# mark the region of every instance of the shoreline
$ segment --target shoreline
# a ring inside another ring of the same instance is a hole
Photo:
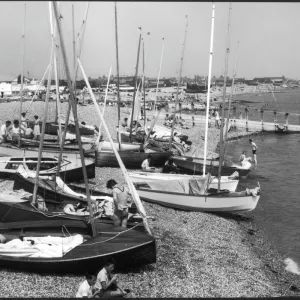
[[[255,212],[244,214],[232,214],[224,215],[209,213],[187,212],[143,202],[147,215],[152,216],[156,219],[148,222],[157,243],[157,263],[120,272],[116,270],[121,282],[134,293],[133,297],[263,297],[300,296],[299,276],[285,271],[282,256],[269,241],[255,222]],[[67,276],[45,275],[1,269],[0,274],[1,288],[0,297],[74,297],[80,282],[84,280],[84,276],[65,275]],[[118,168],[96,168],[95,182],[97,187],[106,191],[106,180],[113,178],[118,182],[125,182],[121,172]],[[88,106],[84,107],[78,106],[79,121],[88,120],[89,124],[95,124],[99,123],[96,113]],[[1,103],[0,120],[10,119],[19,113],[19,107],[15,107],[12,103]],[[179,130],[183,133],[187,134],[196,146],[205,143],[201,138],[205,131],[201,128],[195,127],[187,130]],[[116,137],[116,108],[108,107],[105,114],[105,119],[113,137]],[[219,138],[219,130],[211,128],[209,132],[208,149],[214,149]],[[28,115],[29,119],[35,114],[43,117],[43,102],[34,103]],[[244,131],[238,132],[244,136],[236,136],[236,131],[229,132],[230,141],[251,135],[256,133]],[[12,188],[13,181],[6,181],[0,182],[0,189]],[[54,119],[55,103],[49,105],[49,113],[48,120]],[[128,115],[128,109],[121,109],[121,118]],[[62,111],[66,112],[66,102],[62,106]],[[290,290],[291,286],[295,287],[295,291]]]

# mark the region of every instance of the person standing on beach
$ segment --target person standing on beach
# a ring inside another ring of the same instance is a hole
[[[256,168],[257,165],[257,151],[258,147],[257,146],[253,141],[252,139],[249,139],[249,143],[251,144],[252,148],[253,157],[255,165]]]
[[[107,181],[107,185],[105,186],[109,189],[112,189],[113,195],[114,206],[114,210],[113,221],[115,226],[121,226],[126,228],[127,227],[128,217],[128,212],[129,208],[131,205],[131,201],[129,197],[130,193],[128,188],[125,186],[121,184],[117,184],[117,182],[113,179],[111,179]]]
[[[215,110],[215,128],[216,126],[219,130],[220,127],[220,124],[219,123],[220,119],[218,110]]]
[[[39,139],[40,137],[40,120],[38,116],[36,114],[34,117],[35,121],[34,119],[34,129],[33,134],[34,132],[34,137],[35,139]]]

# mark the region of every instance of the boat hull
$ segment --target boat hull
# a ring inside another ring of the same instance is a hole
[[[139,143],[126,143],[122,142],[121,145],[121,150],[124,151],[136,151],[140,150],[142,145]],[[101,142],[100,142],[98,146],[98,150],[112,150],[112,147],[110,143],[111,142],[103,141]],[[115,142],[114,144],[118,151],[120,150],[119,145],[119,143]]]
[[[226,194],[222,194],[214,196],[211,195],[207,196],[198,195],[178,194],[169,192],[165,192],[149,190],[145,189],[137,188],[137,191],[141,199],[147,202],[158,204],[168,207],[184,210],[206,212],[246,212],[254,210],[259,200],[260,196],[236,196],[232,195],[233,193]]]
[[[184,171],[189,174],[203,174],[203,164],[201,160],[193,159],[189,160],[185,160],[181,157],[174,157],[174,162],[178,167]],[[239,177],[243,179],[246,179],[248,175],[251,171],[251,169],[241,169],[233,167],[226,166],[222,166],[221,171],[221,176],[229,176],[233,174],[234,172],[238,172],[239,173]],[[211,173],[212,176],[218,176],[219,167],[218,164],[218,160],[213,160],[213,163],[211,167],[210,162],[211,161],[208,161],[206,167],[206,171]]]
[[[157,173],[137,172],[128,172],[129,175],[133,183],[144,183],[165,180],[173,180],[178,179],[176,180],[187,179],[193,179],[202,178],[202,176],[185,175],[177,174],[169,174]],[[232,191],[236,191],[236,189],[238,185],[239,180],[232,180],[227,178],[229,177],[225,176],[222,176],[221,181],[220,189],[225,190]],[[216,178],[215,177],[209,186],[209,188],[218,189],[218,179]]]
[[[147,157],[150,153],[152,157],[152,162],[153,166],[162,166],[172,154],[172,151],[160,152],[154,152],[148,153],[144,152],[124,151],[120,151],[119,154],[126,168],[131,169],[137,169],[141,168],[142,163]],[[118,162],[114,153],[109,151],[100,151],[96,153],[96,158],[95,162],[97,167],[119,167]]]
[[[98,234],[96,237],[88,239],[87,241],[73,249],[62,257],[56,258],[43,258],[21,257],[16,257],[0,255],[0,266],[12,269],[24,270],[32,272],[47,273],[76,273],[83,274],[87,272],[96,272],[100,270],[108,259],[112,258],[115,260],[117,268],[120,269],[154,263],[156,262],[156,250],[155,239],[145,231],[144,226],[139,226],[130,230],[125,230],[120,227],[116,227],[111,224],[96,224]],[[70,234],[80,233],[81,234],[90,234],[83,224],[74,229],[69,226],[65,221],[55,221],[55,228],[48,229],[43,222],[38,222],[40,228],[29,229],[25,230],[26,236],[40,236],[44,232],[44,236],[50,235],[53,236],[62,236],[61,232],[63,226],[67,228]],[[20,229],[6,230],[1,229],[0,233],[4,235],[9,234],[19,236],[20,234],[24,235],[20,224]]]
[[[80,180],[84,180],[83,175],[81,162],[78,156],[72,156],[68,155],[63,158],[63,164],[61,164],[61,168],[59,174],[64,181],[68,182]],[[7,179],[14,178],[17,171],[17,166],[22,165],[23,157],[0,157],[0,178]],[[88,178],[95,178],[95,162],[91,159],[85,158],[85,165]],[[40,171],[39,175],[49,176],[56,175],[57,166],[54,166]],[[50,160],[57,164],[57,156],[54,161],[54,156],[50,156],[44,155],[43,160]],[[36,152],[36,155],[31,158],[37,160],[38,152]],[[27,159],[31,157],[27,156],[24,158]],[[10,164],[10,161],[15,162]]]

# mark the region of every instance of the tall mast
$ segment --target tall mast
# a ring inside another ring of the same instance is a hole
[[[119,87],[120,83],[119,78],[119,61],[118,44],[118,35],[117,18],[117,4],[115,1],[115,34],[116,52],[116,58],[117,76],[117,92],[118,110],[118,119],[117,128],[119,132],[120,116],[120,96]],[[118,133],[117,135],[117,139],[119,142],[119,146],[120,146],[121,141],[119,141],[119,135]],[[120,147],[119,148],[120,150]]]
[[[48,74],[47,89],[45,103],[44,120],[43,118],[41,137],[40,135],[40,140],[37,165],[35,180],[33,195],[32,203],[35,204],[36,202],[38,186],[39,176],[40,166],[43,148],[44,137],[46,124],[48,113],[48,104],[50,92],[52,73],[53,63],[54,53],[54,49],[55,45],[53,39],[52,40],[52,47],[51,52],[50,65]],[[57,165],[58,170],[60,165]]]
[[[155,99],[154,110],[156,106],[157,97],[159,82],[161,70],[162,62],[163,58],[164,46],[164,38],[162,38],[163,43],[161,55],[160,64],[158,76],[157,81],[156,92]]]
[[[25,31],[26,13],[26,1],[24,1],[24,14],[23,27],[22,40],[21,61],[22,59],[21,68],[21,80],[20,99],[20,117],[19,132],[21,136],[22,119],[21,118],[22,111],[23,93],[24,75],[24,62],[25,44]],[[19,142],[20,144],[20,140],[19,138]]]
[[[91,201],[89,189],[86,169],[85,164],[84,157],[81,140],[79,129],[79,126],[77,117],[77,113],[75,109],[75,102],[73,90],[71,81],[71,77],[69,68],[67,60],[65,47],[64,43],[58,15],[57,5],[53,0],[53,6],[56,22],[56,24],[60,41],[61,48],[64,66],[70,92],[71,101],[70,101],[72,106],[76,131],[76,137],[78,141],[81,161],[84,180],[85,182],[86,192],[88,204],[90,216],[90,222],[93,234],[93,236],[97,236],[97,232],[95,226],[93,215],[93,210],[91,205]],[[60,167],[59,165],[58,168]]]
[[[169,148],[171,151],[172,146],[172,142],[174,129],[175,121],[175,117],[178,101],[179,90],[179,86],[181,81],[182,70],[183,64],[184,52],[185,48],[186,40],[188,25],[188,15],[186,15],[186,25],[184,37],[184,41],[182,51],[180,67],[179,75],[178,80],[177,88],[175,105],[174,112],[174,120],[172,124],[171,135],[169,143]]]
[[[225,134],[225,140],[224,138],[226,145],[225,143],[222,159],[224,160],[225,155],[227,147],[227,142],[226,144],[228,133],[229,121],[230,117],[230,113],[232,101],[234,90],[234,86],[236,74],[238,58],[238,55],[239,41],[238,42],[236,50],[236,58],[233,75],[231,89],[231,93],[228,108],[227,120]]]
[[[222,166],[223,162],[222,159],[223,147],[223,143],[224,123],[224,116],[225,106],[226,90],[227,78],[228,68],[228,64],[230,49],[230,26],[231,14],[232,6],[230,1],[229,8],[228,22],[227,35],[227,40],[226,51],[225,60],[224,81],[223,91],[222,108],[222,118],[220,132],[220,138],[219,155],[219,159],[218,180],[218,191],[220,191],[221,171]]]
[[[56,38],[56,28],[53,24],[53,18],[51,2],[49,2],[49,6],[50,24],[52,39],[53,44],[54,42],[54,70],[56,86],[56,121],[58,121],[59,127],[59,134],[58,132],[59,142],[61,146],[61,129],[60,110],[60,106],[59,87],[58,66],[58,54],[59,54],[58,50],[58,46]]]
[[[211,77],[212,63],[213,53],[213,49],[214,29],[214,18],[215,8],[215,4],[213,4],[212,11],[211,31],[210,46],[209,65],[208,82],[207,95],[206,112],[205,127],[205,131],[204,150],[204,157],[203,172],[203,176],[205,176],[206,168],[207,145],[208,133],[208,121],[210,102],[210,97]],[[205,82],[206,84],[206,80],[205,78]]]
[[[74,4],[72,4],[72,26],[73,42],[73,76],[75,77],[76,58],[76,47],[75,32],[75,28],[74,11]]]
[[[146,108],[145,93],[145,54],[144,43],[144,39],[143,42],[143,79],[142,83],[143,89],[143,98],[144,102],[143,100],[144,110],[143,108],[144,114],[144,129],[146,126],[146,111],[145,106]]]
[[[69,119],[71,108],[71,96],[70,96],[68,109],[67,112],[65,121],[65,125],[61,141],[61,149],[63,149],[65,141],[65,138],[68,126]],[[88,14],[89,6],[90,2],[88,2],[86,6],[85,15],[83,23],[83,27],[82,38],[80,43],[79,52],[78,56],[80,57],[82,49],[83,44],[83,40],[86,24]],[[74,94],[73,96],[75,97],[76,95],[76,80],[78,69],[78,63],[75,63],[76,67],[75,68],[74,77],[73,88],[72,90]],[[59,155],[58,161],[58,165],[60,165],[62,160],[62,150]],[[77,113],[77,104],[75,101],[75,110]],[[59,169],[57,169],[57,174],[55,175],[59,176]],[[71,94],[71,90],[69,89],[70,94]]]
[[[141,27],[139,27],[140,32],[139,39],[138,47],[137,58],[135,74],[134,87],[135,87],[133,96],[132,107],[132,112],[130,124],[130,133],[129,138],[131,143],[132,129],[132,125],[134,113],[135,99],[136,93],[138,92],[137,89],[137,78],[138,72],[139,58],[140,52],[141,36],[142,34]]]

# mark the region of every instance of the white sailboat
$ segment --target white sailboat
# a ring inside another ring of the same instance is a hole
[[[251,190],[247,189],[241,192],[227,191],[220,190],[222,185],[222,176],[214,183],[219,192],[209,192],[207,187],[211,187],[211,176],[205,176],[205,169],[206,165],[204,162],[203,167],[203,176],[169,175],[155,174],[151,175],[135,174],[129,175],[133,181],[136,181],[135,185],[140,198],[145,201],[158,204],[169,207],[186,210],[197,211],[226,212],[245,212],[253,210],[256,206],[260,197],[260,187]],[[211,69],[212,65],[213,40],[214,22],[214,11],[215,5],[213,4],[210,50],[209,73],[209,80],[207,96],[207,111],[209,107]],[[207,141],[207,135],[208,123],[206,120],[206,128],[205,141]],[[205,142],[204,153],[204,159],[206,162],[206,155],[207,151]],[[148,176],[147,181],[139,182],[137,181]],[[155,176],[156,180],[151,180],[151,176]],[[168,178],[167,180],[162,178]]]

